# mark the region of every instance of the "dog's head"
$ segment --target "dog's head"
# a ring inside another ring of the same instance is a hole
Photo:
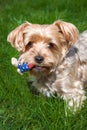
[[[32,24],[27,22],[21,25],[14,30],[9,34],[7,39],[11,44],[14,47],[19,51],[21,52],[21,54],[20,58],[21,62],[26,62],[34,64],[35,67],[33,68],[32,72],[38,73],[41,72],[46,72],[46,73],[53,70],[58,64],[60,64],[63,58],[71,47],[75,43],[78,38],[78,31],[76,27],[73,24],[58,20],[59,21],[54,22],[53,24],[47,25]]]

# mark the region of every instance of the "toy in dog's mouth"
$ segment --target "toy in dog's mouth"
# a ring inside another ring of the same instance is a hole
[[[50,67],[48,67],[44,65],[37,65],[30,63],[22,63],[21,65],[20,61],[19,63],[17,59],[13,57],[11,60],[12,66],[13,64],[16,68],[17,66],[17,70],[20,74],[24,74],[22,73],[29,71],[34,71],[38,73],[39,72],[44,72],[45,70],[45,72],[49,71]]]

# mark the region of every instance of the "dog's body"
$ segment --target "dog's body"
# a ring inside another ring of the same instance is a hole
[[[25,23],[23,24],[11,32],[8,37],[8,41],[11,42],[12,46],[16,48],[19,51],[21,51],[21,55],[19,59],[20,63],[26,62],[34,64],[35,67],[31,70],[31,73],[36,79],[34,83],[38,91],[49,97],[52,95],[54,97],[55,93],[60,96],[65,100],[66,100],[70,108],[74,106],[74,110],[83,105],[83,101],[86,99],[84,87],[86,82],[87,82],[87,31],[83,32],[79,37],[79,34],[77,28],[73,25],[69,23],[61,21],[57,21],[50,25],[44,25]]]

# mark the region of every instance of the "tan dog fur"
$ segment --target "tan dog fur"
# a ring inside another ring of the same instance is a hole
[[[79,108],[83,105],[83,101],[86,99],[84,87],[86,82],[87,82],[87,31],[82,33],[80,36],[78,30],[73,24],[70,23],[58,20],[52,24],[48,25],[32,24],[27,22],[21,25],[15,29],[9,34],[7,39],[11,44],[14,47],[20,52],[21,52],[19,59],[21,63],[25,62],[30,63],[35,65],[35,66],[30,72],[36,79],[34,83],[34,84],[38,91],[49,97],[49,96],[53,95],[54,97],[55,93],[60,96],[65,100],[66,100],[69,107],[74,107],[74,111],[75,110],[79,107]],[[35,58],[39,56],[39,57],[44,59],[39,63],[37,62]]]

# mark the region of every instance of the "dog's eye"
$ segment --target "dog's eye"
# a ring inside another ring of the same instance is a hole
[[[29,43],[26,45],[26,50],[30,49],[33,45],[33,42],[29,41],[31,42],[27,42]]]
[[[32,47],[33,46],[33,42],[30,41],[30,43],[29,41],[26,47],[28,49]]]
[[[30,49],[33,45],[33,42],[30,41],[27,45]]]
[[[49,47],[50,49],[54,47],[54,44],[53,43],[49,43],[48,45],[48,49]]]

